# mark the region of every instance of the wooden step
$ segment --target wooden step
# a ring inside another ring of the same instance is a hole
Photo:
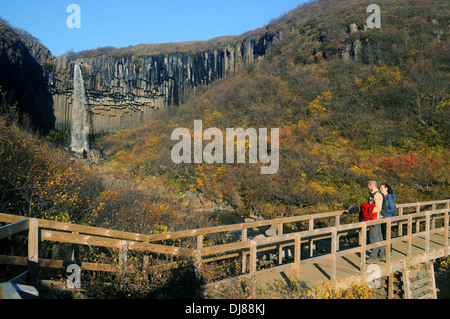
[[[415,299],[434,299],[432,293],[427,293],[429,294],[426,294]]]
[[[430,285],[431,283],[431,279],[428,277],[423,277],[421,278],[410,282],[410,286],[411,290],[415,290],[415,289],[419,288],[424,285]]]
[[[429,294],[431,293],[432,289],[429,284],[424,286],[416,289],[412,291],[412,295],[414,299],[418,298],[426,292]]]
[[[390,275],[392,277],[386,276],[380,277],[379,288],[376,292],[376,294],[385,298],[394,299],[402,299],[403,293],[403,282],[401,278],[401,274],[400,272],[396,272]],[[391,291],[390,290],[391,287]]]
[[[433,265],[430,261],[422,264],[418,265],[405,269],[402,273],[404,296],[405,299],[436,299],[436,287],[435,282]]]

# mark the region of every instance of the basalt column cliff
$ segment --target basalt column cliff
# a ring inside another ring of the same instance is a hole
[[[235,45],[228,45],[219,49],[207,50],[193,54],[183,53],[162,54],[153,56],[135,55],[127,55],[119,57],[111,56],[101,56],[90,58],[69,59],[65,54],[55,59],[51,68],[46,70],[49,90],[53,97],[53,105],[55,120],[55,128],[59,130],[70,130],[73,95],[73,72],[75,63],[81,67],[85,86],[87,108],[90,116],[90,134],[99,134],[113,132],[122,129],[137,127],[149,121],[155,111],[169,105],[179,105],[185,103],[188,96],[198,85],[206,85],[216,79],[233,75],[244,67],[252,64],[264,55],[276,39],[271,34],[268,33],[256,40],[248,38]]]

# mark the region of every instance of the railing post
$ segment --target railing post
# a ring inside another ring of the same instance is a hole
[[[242,273],[244,273],[246,272],[247,262],[247,257],[244,251],[242,254]],[[241,237],[241,241],[243,242],[247,241],[247,228],[243,228],[245,229],[242,229]]]
[[[358,232],[358,245],[361,245],[362,243],[362,228],[361,231]]]
[[[435,227],[435,218],[432,219],[431,229],[433,229],[434,231]],[[434,212],[436,209],[436,205],[434,202],[432,205],[432,211]]]
[[[127,260],[128,244],[126,241],[122,241],[120,242],[119,255],[119,266],[120,272],[122,275],[126,273],[127,271]]]
[[[340,215],[336,215],[335,218],[335,227],[341,226],[340,225]],[[337,238],[337,243],[336,250],[339,250],[339,235]]]
[[[448,239],[449,233],[449,216],[450,212],[448,209],[445,213],[444,218],[444,223],[445,225],[444,230],[444,234],[445,252],[446,256],[450,255],[449,254],[449,237]],[[449,203],[447,203],[447,207]]]
[[[282,255],[283,249],[281,245],[279,245],[278,248],[278,264],[282,265]],[[279,223],[278,225],[277,236],[281,236],[283,233],[283,223]]]
[[[391,249],[391,221],[388,217],[386,220],[386,249],[385,247],[386,255],[386,268],[385,275],[391,277],[390,273],[390,269]]]
[[[336,281],[336,272],[337,252],[337,240],[338,242],[337,230],[334,226],[332,229],[332,241],[331,245],[332,263],[332,268],[331,281],[334,282]]]
[[[38,255],[39,241],[39,233],[38,220],[34,218],[30,218],[29,221],[28,244],[28,266],[30,283],[33,287],[38,285],[38,265],[39,259]]]
[[[394,282],[393,274],[389,274],[388,277],[388,299],[392,299],[393,297],[393,287],[394,283],[393,280]]]
[[[142,267],[143,277],[144,280],[147,281],[149,277],[148,276],[149,259],[149,255],[145,254],[143,257]]]
[[[399,221],[399,228],[398,233],[400,237],[403,235],[403,222]],[[398,210],[398,214],[399,216],[403,216],[403,207],[399,207]]]
[[[201,249],[203,246],[204,235],[198,235],[197,238],[197,249]]]
[[[309,257],[312,257],[313,255],[313,241],[312,236],[310,240],[309,238]],[[310,218],[312,219],[309,219],[309,223],[308,230],[313,230],[314,228],[314,218]]]
[[[252,276],[256,275],[256,271],[257,251],[257,244],[255,241],[251,241],[250,244],[250,276]]]
[[[253,297],[257,296],[256,295],[256,275],[257,255],[257,244],[255,241],[251,241],[250,244],[250,282],[251,280],[250,287],[250,295]]]
[[[75,262],[75,261],[79,259],[79,245],[77,244],[72,244],[71,260]],[[79,232],[71,232],[74,234],[79,234]]]
[[[300,272],[301,252],[301,238],[299,234],[297,233],[298,234],[294,234],[295,244],[294,257],[294,261],[295,275],[297,280],[300,280]]]
[[[429,253],[430,249],[430,225],[431,213],[432,212],[428,211],[426,213],[426,227],[425,232],[426,230],[425,237],[425,250],[427,254]],[[428,259],[428,254],[427,256],[427,261]]]
[[[202,264],[203,266],[202,253],[204,235],[198,235],[197,238],[197,247],[194,252],[194,270],[197,278],[202,278]]]
[[[201,276],[201,268],[203,263],[202,262],[202,255],[201,248],[199,248],[194,251],[194,264],[195,272],[198,278],[202,277]]]
[[[416,233],[419,233],[420,229],[420,220],[421,219],[417,218],[416,225]],[[416,213],[419,213],[420,211],[420,205],[416,206]]]
[[[412,246],[412,215],[408,215],[408,220],[407,237],[407,241],[408,245],[407,252],[407,267],[410,267],[411,260]]]
[[[364,222],[361,227],[360,246],[361,244],[361,267],[360,265],[361,273],[361,280],[364,280],[366,269],[366,252],[367,232],[367,224]]]
[[[336,227],[340,226],[340,215],[336,215],[335,218],[335,225]]]

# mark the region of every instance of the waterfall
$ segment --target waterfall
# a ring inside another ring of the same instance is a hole
[[[81,153],[84,148],[87,152],[89,148],[88,141],[89,128],[88,113],[86,107],[86,102],[84,84],[80,66],[75,64],[74,73],[74,77],[73,81],[74,85],[73,98],[72,112],[71,123],[71,144],[70,146],[73,152]]]

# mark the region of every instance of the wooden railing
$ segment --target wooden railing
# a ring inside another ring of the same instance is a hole
[[[394,243],[407,240],[406,266],[411,265],[412,253],[412,242],[414,237],[425,236],[425,254],[430,253],[430,235],[442,231],[444,240],[441,254],[431,256],[430,260],[449,255],[449,208],[444,208],[393,217],[384,219],[316,229],[271,237],[259,240],[211,247],[201,249],[200,255],[204,257],[215,254],[235,254],[239,251],[250,256],[249,276],[255,275],[258,271],[256,267],[256,253],[275,249],[277,245],[294,246],[294,261],[290,263],[269,268],[271,272],[275,271],[280,272],[294,269],[296,275],[296,279],[300,279],[300,269],[302,264],[316,263],[322,260],[331,260],[331,281],[336,281],[336,261],[339,257],[360,253],[360,274],[363,279],[366,272],[366,251],[381,246],[390,247]],[[301,244],[324,238],[331,238],[331,251],[324,255],[302,259],[301,252]],[[366,244],[368,226],[386,224],[386,240],[371,244]],[[359,233],[359,246],[349,249],[339,250],[338,245],[339,236],[349,233],[354,230]],[[392,273],[391,257],[390,250],[386,249],[385,275]],[[392,237],[392,227],[399,227],[398,236]],[[405,223],[407,227],[407,235],[401,235],[401,231]],[[435,228],[436,222],[441,219],[443,220],[442,227]],[[418,230],[421,222],[426,223],[423,231]],[[413,234],[414,223],[416,230]]]
[[[437,201],[397,205],[398,210],[398,216],[373,221],[361,222],[343,225],[338,224],[342,212],[337,212],[280,219],[276,221],[271,220],[272,224],[280,224],[288,222],[304,220],[300,217],[306,217],[309,222],[309,230],[287,234],[280,234],[283,228],[279,226],[279,235],[253,241],[243,241],[239,243],[228,244],[210,247],[199,247],[196,256],[201,256],[203,262],[213,261],[218,259],[210,255],[222,255],[218,258],[234,257],[239,254],[243,256],[250,255],[250,262],[248,275],[253,276],[259,271],[263,272],[266,270],[257,270],[257,253],[277,249],[279,250],[279,266],[269,268],[271,272],[275,271],[279,272],[294,269],[297,279],[300,279],[300,264],[315,263],[321,260],[331,260],[331,282],[336,280],[336,261],[338,257],[360,253],[360,271],[363,279],[366,272],[366,251],[381,246],[389,247],[397,242],[407,240],[406,267],[411,263],[412,253],[412,241],[414,237],[425,236],[425,253],[428,254],[430,250],[430,234],[442,231],[444,239],[442,256],[449,256],[449,222],[450,200]],[[386,224],[386,240],[371,244],[366,244],[368,226]],[[331,239],[331,250],[328,254],[312,257],[313,241],[327,238]],[[359,233],[359,246],[349,249],[339,250],[339,237],[352,233]],[[320,218],[334,216],[336,220],[335,226],[313,229],[315,217]],[[283,265],[281,259],[280,247],[294,246],[294,261]],[[392,273],[390,249],[386,249],[386,264],[385,274]],[[310,251],[309,256],[301,256],[301,243],[308,243]],[[431,210],[421,211],[422,206],[431,206]],[[442,220],[442,227],[436,228],[437,220]],[[393,238],[393,227],[397,227],[397,236]],[[406,213],[406,210],[412,208],[415,213]],[[420,224],[425,224],[424,230],[420,231]],[[403,235],[404,225],[406,225],[407,234]],[[446,206],[441,209],[437,209],[438,205]],[[441,256],[434,255],[430,260]],[[242,268],[245,273],[246,268],[243,264]],[[413,224],[416,228],[413,234]]]
[[[215,261],[233,258],[242,258],[242,273],[246,276],[253,276],[262,271],[257,268],[257,252],[278,251],[278,264],[271,268],[271,271],[283,271],[292,268],[299,279],[301,265],[328,258],[331,262],[331,281],[336,280],[336,260],[340,257],[360,252],[360,265],[361,277],[365,274],[366,266],[365,262],[366,250],[382,246],[390,247],[391,244],[404,240],[408,242],[407,263],[413,258],[411,248],[413,236],[425,235],[425,250],[428,254],[430,247],[430,233],[443,232],[445,240],[443,255],[449,255],[448,231],[449,223],[450,199],[437,201],[423,202],[397,205],[398,216],[374,221],[340,224],[341,218],[346,211],[338,211],[282,218],[168,233],[148,235],[100,228],[6,214],[0,214],[0,222],[9,224],[0,227],[0,239],[28,230],[28,257],[0,255],[0,264],[28,265],[31,282],[37,284],[37,267],[65,268],[70,264],[76,262],[76,256],[69,260],[39,258],[39,242],[48,241],[117,249],[119,253],[119,264],[111,264],[91,262],[77,262],[83,270],[123,272],[134,272],[139,269],[127,266],[127,253],[131,250],[143,253],[141,270],[150,270],[148,254],[157,254],[192,259],[197,267]],[[368,227],[375,224],[386,224],[387,233],[386,240],[374,244],[366,245],[367,231]],[[264,226],[276,226],[278,235],[258,240],[249,240],[247,236],[248,229]],[[241,230],[240,241],[217,245],[207,240],[208,235]],[[339,237],[350,234],[359,234],[359,246],[347,249],[339,249]],[[315,256],[313,243],[322,239],[331,239],[331,248],[328,254]],[[196,248],[175,247],[176,240],[183,238],[196,238]],[[293,246],[294,261],[283,261],[281,251],[288,246]],[[284,233],[286,226],[297,223],[307,226],[307,230]],[[301,255],[301,243],[309,243],[309,252],[306,257]],[[386,257],[386,273],[390,272],[391,265],[389,253]],[[157,269],[165,269],[176,266],[178,263],[167,263]],[[321,225],[333,225],[315,229],[319,220]],[[436,227],[436,221],[443,220],[441,227]],[[392,236],[393,227],[397,227],[396,237]],[[416,229],[413,233],[413,223]],[[425,229],[420,232],[420,226]],[[407,234],[403,234],[405,227]]]
[[[130,250],[177,256],[189,256],[191,252],[183,247],[176,247],[165,245],[150,243],[148,235],[127,232],[53,221],[40,219],[28,218],[14,215],[4,214],[0,214],[0,222],[11,223],[0,228],[0,240],[26,230],[29,230],[28,235],[28,257],[12,256],[0,255],[0,264],[10,264],[26,266],[30,265],[30,275],[35,273],[34,266],[50,268],[65,268],[69,265],[77,261],[75,256],[70,260],[58,260],[42,258],[38,258],[38,246],[40,241],[46,241],[110,248],[119,250],[119,264],[109,264],[90,262],[80,262],[81,269],[88,270],[114,272],[135,272],[135,269],[127,269],[127,252]],[[143,264],[145,268],[145,259]]]

